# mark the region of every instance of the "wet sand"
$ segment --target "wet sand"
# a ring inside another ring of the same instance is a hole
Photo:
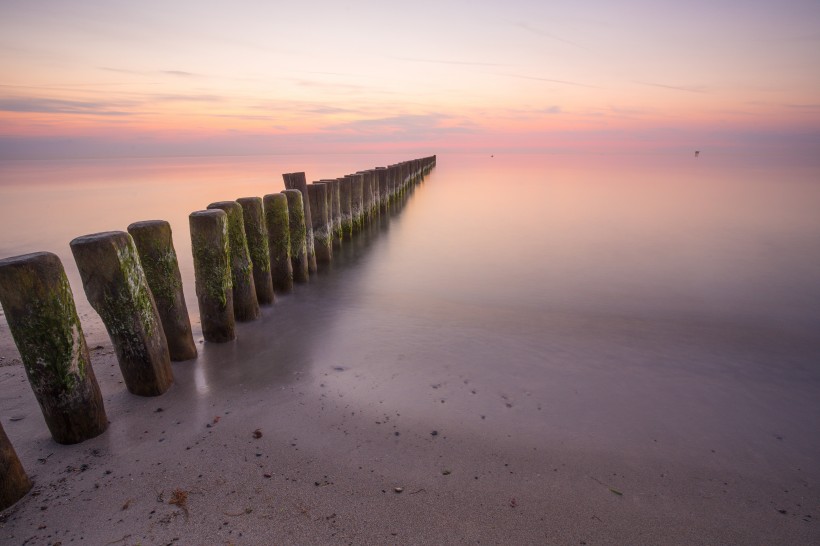
[[[359,267],[340,267],[265,309],[261,321],[241,325],[237,342],[223,345],[201,344],[199,360],[173,364],[177,383],[163,397],[139,398],[124,391],[111,346],[99,326],[86,329],[111,424],[105,435],[76,446],[61,446],[51,441],[4,325],[0,374],[0,416],[35,486],[33,492],[1,516],[0,539],[4,544],[464,544],[809,544],[818,542],[818,410],[816,372],[794,366],[775,377],[763,377],[761,364],[772,358],[795,363],[818,342],[785,336],[755,345],[752,331],[714,333],[709,327],[654,324],[561,316],[441,302],[436,308],[399,299],[372,301],[357,288]],[[732,336],[749,336],[751,345],[738,344]],[[544,373],[534,376],[529,368],[536,361]],[[373,343],[362,343],[362,332],[372,332]],[[726,373],[736,363],[743,373]]]

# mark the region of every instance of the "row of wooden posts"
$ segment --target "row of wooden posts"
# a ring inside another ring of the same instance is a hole
[[[291,291],[294,282],[307,282],[320,266],[332,261],[334,246],[351,237],[397,201],[435,166],[436,158],[431,156],[307,185],[304,173],[283,174],[285,189],[281,193],[214,203],[189,215],[196,286],[203,338],[211,343],[235,340],[235,322],[258,319],[260,305],[273,304],[277,293]],[[101,317],[114,347],[127,390],[135,395],[152,396],[163,394],[174,381],[170,361],[189,360],[197,356],[169,223],[159,220],[131,223],[127,232],[113,231],[78,237],[69,243],[89,302]],[[31,386],[55,442],[73,445],[105,432],[108,421],[69,283],[59,258],[50,252],[40,252],[0,260],[0,300]],[[17,502],[32,485],[0,424],[0,511]]]

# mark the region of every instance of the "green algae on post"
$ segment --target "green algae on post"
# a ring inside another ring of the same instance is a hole
[[[209,204],[206,209],[220,209],[226,213],[232,281],[233,301],[235,319],[239,321],[249,321],[257,319],[260,314],[252,270],[253,268],[245,234],[244,219],[242,208],[236,201],[222,201]]]
[[[271,273],[274,290],[278,292],[290,292],[293,288],[293,271],[291,261],[290,219],[289,221],[288,199],[286,195],[280,193],[265,195],[263,199],[265,222],[267,228],[269,244],[269,251],[271,263]]]
[[[174,383],[167,342],[156,307],[154,299],[148,286],[132,237],[126,232],[112,231],[77,237],[69,243],[80,273],[87,298],[104,323],[114,346],[127,389],[133,394],[144,396],[155,396],[163,393]]]
[[[283,174],[284,185],[286,189],[295,189],[301,191],[303,198],[303,204],[306,229],[306,239],[307,245],[309,273],[317,273],[317,263],[314,244],[312,212],[309,198],[305,173],[303,172],[296,172]]]
[[[245,231],[249,253],[253,268],[253,276],[257,299],[259,304],[272,304],[275,300],[271,275],[268,234],[265,223],[262,197],[244,197],[236,200],[242,208]]]
[[[363,212],[363,189],[364,183],[362,174],[357,173],[351,176],[351,215],[353,227],[353,232],[357,233],[362,230],[364,223]]]
[[[10,507],[26,495],[33,486],[21,463],[12,445],[1,424],[0,425],[0,512]]]
[[[85,338],[76,310],[73,295],[60,260],[56,255],[45,251],[0,260],[0,298],[12,336],[18,348],[29,383],[40,406],[48,428],[55,441],[62,444],[74,444],[97,436],[106,430],[108,423],[100,390],[93,371]]]
[[[209,342],[226,342],[235,339],[235,319],[234,314],[232,281],[226,212],[219,209],[192,212],[189,217],[196,290],[204,339]]]
[[[336,179],[324,179],[319,182],[327,185],[328,195],[328,201],[330,208],[330,226],[333,243],[338,245],[342,243],[343,235],[341,225],[341,209],[340,186]]]
[[[352,179],[349,175],[345,177],[338,179],[340,191],[340,208],[341,216],[340,221],[342,234],[344,238],[351,238],[353,233],[353,227],[351,207]]]
[[[317,262],[328,263],[332,261],[332,241],[330,213],[328,199],[328,188],[326,184],[314,182],[308,186],[308,196],[310,201],[312,213],[314,241],[314,246],[316,253]]]
[[[177,256],[174,248],[170,224],[163,220],[153,220],[132,223],[127,229],[133,239],[138,252],[148,285],[153,295],[168,345],[171,361],[182,361],[196,358],[197,350],[193,338],[190,321],[184,297],[181,276],[179,270]]]
[[[307,232],[304,215],[303,198],[301,191],[293,189],[282,190],[287,199],[289,217],[291,260],[293,280],[298,283],[303,283],[309,281],[309,269],[307,247]]]

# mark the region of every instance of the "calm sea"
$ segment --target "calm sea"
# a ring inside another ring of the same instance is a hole
[[[198,366],[197,386],[204,396],[232,383],[256,384],[295,370],[354,369],[359,375],[340,375],[336,386],[364,406],[389,398],[393,406],[421,420],[441,409],[430,403],[447,392],[458,400],[444,417],[469,430],[496,402],[510,409],[530,405],[536,417],[506,419],[503,429],[627,451],[642,439],[667,433],[666,454],[679,457],[708,445],[722,446],[727,463],[751,451],[767,453],[773,438],[788,436],[794,464],[816,462],[820,453],[820,170],[816,163],[768,162],[760,158],[685,156],[439,155],[437,167],[409,197],[401,210],[340,251],[338,263],[267,310],[261,322],[242,325],[232,349],[205,344]],[[411,157],[375,155],[343,155],[12,162],[0,163],[0,258],[45,249],[61,256],[82,315],[91,317],[68,245],[73,236],[122,229],[135,220],[164,219],[171,223],[192,319],[198,320],[187,215],[212,202],[281,191],[283,172],[306,171],[309,180],[335,177]],[[493,392],[493,402],[469,397],[473,389]]]

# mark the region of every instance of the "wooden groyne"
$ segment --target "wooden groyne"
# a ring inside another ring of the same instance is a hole
[[[303,172],[283,174],[284,192],[217,202],[189,215],[196,292],[203,335],[206,342],[221,343],[236,340],[236,322],[258,319],[261,306],[275,305],[275,294],[291,291],[294,283],[305,283],[333,261],[335,251],[366,228],[375,227],[384,212],[398,212],[404,196],[436,166],[435,155],[310,183]],[[170,361],[194,360],[197,356],[170,226],[160,219],[133,223],[124,231],[98,233],[75,238],[69,243],[89,302],[102,319],[114,347],[127,391],[142,397],[164,394],[174,381]],[[0,260],[0,300],[32,388],[54,440],[65,444],[78,443],[105,432],[108,422],[71,291],[60,259],[52,253],[40,252]],[[31,489],[31,483],[6,434],[0,426],[0,511],[14,504]]]

